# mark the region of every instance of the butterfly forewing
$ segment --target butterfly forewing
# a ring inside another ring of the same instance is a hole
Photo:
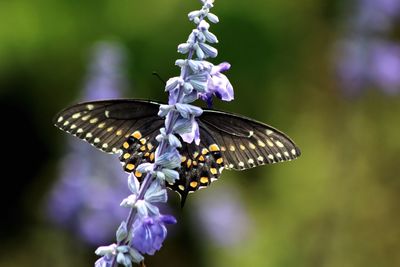
[[[105,152],[112,153],[116,153],[128,137],[134,132],[139,130],[144,135],[148,135],[159,129],[163,123],[163,119],[157,116],[158,108],[158,104],[153,104],[148,101],[132,100],[105,100],[103,101],[95,101],[78,104],[65,109],[58,114],[55,119],[55,125],[61,129],[77,137],[86,141]]]
[[[214,140],[221,146],[221,150],[225,160],[225,165],[226,169],[242,170],[266,164],[295,159],[300,155],[300,151],[293,141],[283,133],[270,126],[243,116],[219,111],[208,110],[204,112],[200,119],[200,128],[213,133]]]
[[[167,186],[181,195],[182,205],[188,194],[206,186],[219,177],[224,168],[228,169],[243,170],[261,165],[294,159],[300,155],[300,151],[290,138],[283,133],[265,124],[240,115],[212,110],[205,110],[198,119],[200,131],[200,142],[198,146],[193,143],[189,144],[182,142],[182,146],[179,150],[182,162],[179,171],[180,179]],[[105,152],[112,153],[120,153],[120,160],[125,171],[133,173],[141,181],[142,175],[135,168],[142,163],[154,161],[156,147],[158,143],[155,139],[164,123],[164,119],[157,115],[160,103],[143,100],[120,99],[88,102],[75,105],[65,109],[58,114],[54,120],[57,127],[77,137],[86,141]]]

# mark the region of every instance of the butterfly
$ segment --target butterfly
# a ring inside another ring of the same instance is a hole
[[[214,180],[218,179],[224,169],[231,170],[243,170],[267,164],[292,160],[301,155],[300,150],[290,138],[282,132],[266,124],[241,115],[205,108],[203,114],[197,118],[200,132],[200,144],[182,142],[182,146],[179,150],[181,157],[181,165],[178,171],[180,178],[173,183],[167,183],[166,186],[180,194],[182,207],[188,194],[210,185]],[[156,148],[158,143],[155,138],[159,133],[159,129],[164,126],[164,119],[157,115],[161,104],[153,101],[130,99],[114,99],[86,102],[74,105],[62,110],[54,119],[55,126],[89,143],[104,152],[118,154],[125,171],[133,174],[141,181],[143,174],[137,171],[136,167],[143,163],[154,162]]]

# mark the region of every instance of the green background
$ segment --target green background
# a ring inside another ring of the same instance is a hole
[[[190,196],[185,208],[180,211],[176,196],[171,197],[177,222],[160,252],[146,259],[148,266],[187,266],[344,267],[385,267],[400,266],[400,199],[399,160],[400,144],[399,133],[400,98],[396,95],[389,96],[371,87],[355,98],[345,94],[335,75],[333,62],[336,42],[342,35],[348,8],[346,1],[320,0],[282,1],[276,0],[218,1],[214,10],[221,22],[210,29],[219,37],[219,57],[212,62],[229,61],[233,66],[227,74],[235,90],[235,101],[231,103],[216,103],[217,108],[243,114],[277,127],[292,137],[304,152],[298,160],[242,172],[224,172],[220,180],[207,189]],[[65,135],[52,126],[51,120],[54,114],[77,99],[85,79],[90,50],[94,43],[104,40],[119,41],[127,50],[127,73],[132,89],[126,96],[166,100],[163,85],[150,74],[155,70],[163,77],[177,76],[179,70],[174,65],[177,44],[185,41],[193,26],[187,19],[186,13],[199,7],[199,2],[171,0],[146,1],[126,0],[115,1],[97,0],[70,1],[64,0],[0,0],[0,94],[2,118],[3,168],[1,192],[1,221],[0,266],[91,266],[95,260],[94,249],[48,222],[43,208],[47,193],[58,176],[58,162],[63,154]],[[228,246],[221,246],[203,238],[196,220],[191,219],[198,200],[226,186],[234,187],[238,192],[251,222],[248,233],[241,242]]]

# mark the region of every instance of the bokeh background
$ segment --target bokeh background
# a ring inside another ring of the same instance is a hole
[[[400,267],[400,161],[400,0],[312,0],[290,1],[268,0],[229,1],[217,0],[214,11],[222,22],[210,28],[220,39],[218,59],[212,62],[228,61],[233,65],[228,75],[235,89],[235,101],[231,103],[216,103],[216,108],[244,114],[270,124],[288,133],[302,149],[303,155],[296,161],[262,167],[244,172],[224,172],[220,180],[207,189],[190,196],[183,210],[179,208],[178,197],[171,193],[168,206],[162,207],[178,218],[178,224],[169,228],[169,235],[161,251],[146,260],[148,266],[182,266],[343,267]],[[200,6],[198,1],[166,0],[148,1],[126,0],[69,1],[65,0],[2,0],[0,5],[0,90],[2,169],[0,192],[0,266],[91,266],[96,259],[93,251],[97,246],[114,242],[114,231],[128,211],[117,205],[127,193],[125,175],[115,157],[103,154],[84,143],[69,137],[52,126],[52,117],[62,108],[77,101],[110,97],[148,98],[166,101],[162,83],[151,74],[154,70],[165,79],[177,75],[179,70],[174,65],[177,44],[185,41],[192,27],[185,15]]]

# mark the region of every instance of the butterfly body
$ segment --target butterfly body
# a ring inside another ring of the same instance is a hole
[[[213,181],[219,177],[223,169],[243,170],[267,164],[295,159],[300,155],[300,150],[288,136],[273,127],[240,115],[214,110],[206,110],[198,119],[200,131],[200,144],[182,142],[182,146],[179,150],[182,162],[179,169],[180,179],[174,183],[166,185],[181,195],[183,204],[188,194],[209,185]],[[66,108],[57,115],[54,121],[57,127],[75,136],[88,142],[102,151],[109,153],[120,153],[119,158],[125,171],[133,173],[140,180],[143,176],[135,169],[139,165],[146,162],[154,162],[156,148],[159,143],[154,139],[159,133],[159,129],[164,126],[164,119],[157,115],[160,104],[152,101],[129,99],[117,99],[87,102],[79,104]]]

